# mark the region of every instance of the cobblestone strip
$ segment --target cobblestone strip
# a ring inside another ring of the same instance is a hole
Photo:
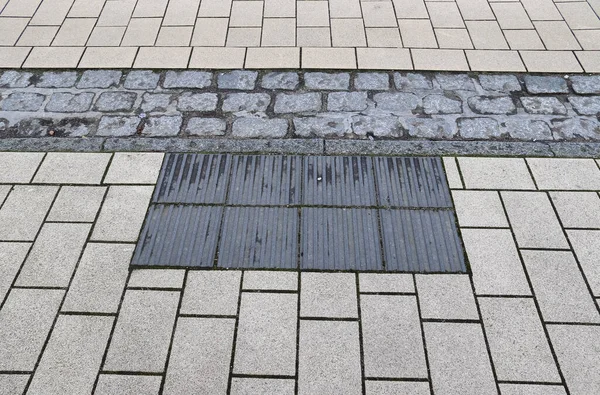
[[[556,141],[600,141],[600,76],[542,76],[511,74],[475,74],[374,72],[282,72],[237,70],[229,71],[185,71],[113,70],[61,71],[23,71],[7,70],[0,77],[0,137],[150,137],[317,138],[471,140]]]

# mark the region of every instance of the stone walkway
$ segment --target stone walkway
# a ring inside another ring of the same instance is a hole
[[[600,0],[542,0],[502,1],[490,0],[425,1],[421,0],[326,0],[320,1],[266,0],[262,1],[220,0],[0,0],[0,67],[11,68],[267,68],[443,70],[523,72],[600,72]]]
[[[129,270],[129,264],[163,160],[163,154],[0,153],[0,394],[181,394],[185,393],[352,394],[561,394],[586,395],[600,393],[600,242],[600,161],[591,159],[497,158],[445,157],[443,161],[469,263],[471,274],[389,274],[349,272],[157,269]]]

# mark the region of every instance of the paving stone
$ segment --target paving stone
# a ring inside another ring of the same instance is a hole
[[[308,72],[304,74],[304,80],[306,88],[316,90],[349,90],[350,76],[348,73],[334,73],[312,72]]]
[[[252,378],[234,378],[232,379],[231,390],[231,395],[267,394],[293,395],[295,392],[295,380],[289,379]]]
[[[243,290],[284,290],[297,291],[298,287],[298,273],[294,272],[272,271],[245,271],[243,281]]]
[[[125,294],[103,368],[104,371],[139,372],[152,372],[159,373],[164,372],[166,359],[179,301],[179,292],[161,291],[128,290]]]
[[[574,395],[582,395],[596,393],[600,392],[600,373],[597,368],[600,363],[600,326],[549,325],[548,331],[563,374],[570,393]]]
[[[83,73],[77,85],[77,89],[84,89],[93,88],[106,89],[120,84],[120,80],[122,75],[122,71],[112,70],[88,70]]]
[[[117,313],[119,304],[128,274],[128,270],[134,246],[129,244],[112,244],[88,243],[79,264],[62,307],[62,311],[69,311],[103,313]]]
[[[162,376],[153,376],[110,374],[100,374],[94,394],[97,395],[112,395],[116,394],[127,395],[158,395],[162,380]]]
[[[410,90],[414,89],[421,90],[432,89],[433,85],[430,79],[426,76],[422,74],[408,73],[404,75],[399,73],[394,73],[394,81],[395,85],[398,90]]]
[[[597,116],[600,112],[600,96],[589,97],[585,96],[584,97],[578,96],[569,96],[569,101],[575,110],[579,115],[588,115]]]
[[[72,153],[50,152],[46,156],[33,181],[35,183],[66,184],[100,184],[111,155],[106,153]]]
[[[411,136],[429,139],[438,139],[451,138],[457,135],[457,128],[453,121],[452,125],[447,121],[443,119],[415,118],[410,118],[405,121],[409,124],[408,134]]]
[[[297,73],[293,72],[269,72],[262,77],[261,84],[262,88],[269,89],[295,90],[298,86],[299,82],[299,77]]]
[[[463,187],[462,180],[459,172],[457,163],[456,158],[452,157],[443,157],[442,159],[444,166],[445,173],[447,180],[449,188],[454,189],[462,189]]]
[[[493,75],[483,74],[478,76],[482,89],[509,93],[512,92],[522,91],[521,86],[516,76],[512,75]]]
[[[500,198],[496,191],[452,191],[453,198],[459,224],[463,227],[509,227]]]
[[[354,79],[354,85],[356,89],[361,90],[388,90],[390,87],[390,81],[388,73],[357,73]]]
[[[474,158],[460,157],[458,160],[465,184],[465,188],[470,189],[510,189],[514,190],[527,189],[536,189],[530,175],[526,164],[524,160],[519,158]]]
[[[3,301],[9,291],[14,279],[22,265],[31,245],[30,243],[22,243],[0,242],[0,301]]]
[[[140,118],[136,116],[103,116],[100,121],[96,135],[97,136],[123,137],[128,136],[133,136],[137,131],[138,126],[140,122]]]
[[[143,129],[142,134],[146,136],[176,136],[180,130],[184,119],[180,116],[160,116],[156,117],[149,117],[144,125]]]
[[[461,229],[464,245],[469,258],[475,292],[478,295],[486,294],[491,295],[532,295],[511,233],[509,229]]]
[[[185,275],[185,270],[171,269],[139,269],[131,271],[127,286],[129,288],[135,287],[138,288],[170,288],[179,289],[183,288],[184,277]]]
[[[14,184],[17,183],[29,183],[39,165],[44,157],[44,153],[11,152],[0,152],[0,162],[3,164],[0,168],[0,183]]]
[[[568,88],[566,80],[564,78],[556,76],[539,76],[525,75],[524,78],[525,86],[528,92],[532,94],[559,93],[568,93]]]
[[[140,90],[152,90],[157,88],[160,76],[160,74],[149,70],[133,70],[128,73],[123,86],[127,89]]]
[[[410,293],[415,293],[413,278],[413,276],[409,274],[397,274],[363,273],[359,273],[359,286],[360,292],[371,292]]]
[[[271,99],[269,95],[265,93],[234,93],[226,96],[222,105],[222,110],[225,112],[234,112],[247,111],[251,112],[266,111]]]
[[[166,112],[171,103],[173,95],[169,94],[156,94],[147,92],[143,94],[141,107],[142,111],[149,112]]]
[[[597,193],[589,192],[551,192],[550,196],[564,228],[595,228],[600,229],[600,198]]]
[[[357,304],[356,285],[355,275],[350,273],[319,273],[301,272],[301,290],[300,317],[307,317],[353,318],[358,318]]]
[[[421,313],[421,317],[425,319],[434,319],[479,320],[479,316],[477,310],[469,277],[465,275],[454,275],[437,274],[433,275],[415,275],[416,280],[417,290],[419,297],[419,302]]]
[[[163,88],[196,88],[201,89],[210,87],[212,84],[212,74],[208,72],[186,70],[188,71],[167,71],[163,84]]]
[[[241,271],[189,271],[182,302],[181,311],[182,314],[210,315],[225,315],[234,316],[237,314],[241,275]]]
[[[343,137],[352,133],[351,119],[344,114],[334,114],[328,113],[326,114],[320,114],[316,117],[294,117],[293,122],[295,130],[295,135],[302,137],[320,137],[324,138],[329,137]]]
[[[47,213],[58,190],[58,187],[48,186],[36,186],[24,185],[22,186],[14,186],[11,192],[0,210],[0,240],[5,241],[33,241],[44,220]]]
[[[476,114],[488,114],[505,115],[516,114],[516,107],[511,97],[505,96],[498,97],[484,96],[473,96],[468,99],[469,106]]]
[[[33,371],[37,361],[54,321],[64,294],[64,290],[16,289],[12,289],[9,294],[0,313],[0,371]]]
[[[127,111],[131,111],[137,97],[137,94],[132,92],[102,92],[98,98],[95,104],[95,110],[106,112]]]
[[[441,88],[445,90],[462,90],[475,91],[475,86],[472,80],[468,75],[464,74],[436,74],[435,77],[436,81],[439,83]]]
[[[247,90],[251,90],[255,88],[258,72],[254,71],[235,70],[229,72],[219,73],[217,77],[217,84],[219,89]]]
[[[189,119],[186,126],[185,131],[188,135],[197,136],[221,136],[225,134],[227,126],[226,122],[223,119],[215,118],[194,117]]]
[[[401,92],[399,93],[378,93],[374,95],[374,100],[376,103],[378,109],[395,113],[411,113],[420,105],[420,101],[418,97],[411,93],[405,93]]]
[[[229,372],[234,335],[235,319],[201,318],[190,318],[182,317],[178,320],[164,385],[164,394],[203,393],[226,393],[228,384]]]
[[[283,137],[287,134],[288,126],[288,122],[284,119],[269,119],[254,117],[243,117],[235,120],[232,127],[232,137],[253,138],[258,138],[262,137],[267,138],[279,138]]]
[[[407,378],[424,378],[428,376],[416,297],[407,296],[361,295],[361,308],[362,336],[364,355],[364,373],[366,377]],[[398,336],[401,332],[402,336]]]
[[[114,156],[104,180],[104,184],[156,184],[164,157],[164,153],[115,153]]]
[[[556,385],[536,384],[522,383],[524,384],[499,384],[500,390],[503,395],[565,395],[567,394],[563,386]]]
[[[110,241],[133,242],[137,241],[139,234],[153,190],[152,186],[111,186],[106,197],[93,231],[91,239],[95,241]]]
[[[352,118],[352,129],[355,134],[359,136],[366,136],[370,133],[377,137],[399,137],[403,135],[402,127],[398,118],[394,116],[372,116],[354,115]]]
[[[568,230],[567,233],[573,249],[582,268],[585,276],[594,296],[600,297],[600,266],[596,263],[600,261],[600,231],[594,230]]]
[[[254,293],[243,293],[241,299],[240,313],[239,313],[233,373],[261,375],[294,375],[296,371],[297,306],[298,296],[294,294]]]
[[[85,112],[90,109],[94,95],[93,93],[83,93],[79,94],[63,93],[53,93],[45,108],[47,112]]]
[[[501,133],[506,133],[515,139],[531,141],[546,140],[553,140],[552,131],[546,122],[542,121],[523,119],[508,119],[501,124]]]
[[[447,114],[462,113],[462,103],[460,99],[456,99],[448,97],[441,95],[427,95],[423,100],[424,113],[429,114]]]
[[[288,113],[316,112],[321,110],[321,94],[316,92],[312,93],[280,93],[276,95],[274,110],[275,114]]]
[[[537,158],[529,158],[527,161],[530,167],[539,189],[546,190],[600,190],[600,171],[592,159],[577,159],[555,158],[551,159]]]
[[[186,92],[179,96],[177,107],[178,111],[190,111],[207,112],[216,110],[217,103],[218,99],[217,95],[213,93],[196,93]]]
[[[25,88],[31,86],[31,79],[33,76],[33,74],[29,72],[24,72],[12,70],[6,70],[0,77],[0,88]]]
[[[22,394],[25,392],[25,388],[29,380],[30,375],[26,374],[0,374],[0,393],[10,395],[16,394],[14,395]]]
[[[40,77],[39,81],[36,82],[36,86],[40,88],[70,88],[74,86],[78,76],[76,72],[73,71],[57,72],[48,71],[43,73]]]
[[[590,119],[578,117],[573,118],[557,119],[551,121],[552,129],[556,139],[567,140],[575,139],[592,140],[597,140],[600,135],[600,123],[594,119]]]
[[[425,322],[423,324],[434,394],[472,394],[476,395],[497,394],[496,386],[481,326],[477,324],[457,323],[443,323]]]
[[[113,324],[114,317],[60,315],[58,319],[46,348],[27,391],[32,394],[65,393],[91,393],[100,366]]]
[[[1,109],[4,111],[36,111],[40,109],[45,99],[44,95],[36,93],[24,92],[16,92],[10,94],[3,99],[1,103]]]
[[[72,276],[90,231],[91,224],[59,223],[46,223],[42,228],[31,251],[22,268],[16,282],[20,286],[43,286],[68,287]]]
[[[359,334],[358,323],[354,322],[300,320],[298,386],[298,392],[308,394],[327,393],[362,394]]]
[[[376,381],[366,380],[366,395],[373,395],[396,394],[426,395],[430,395],[430,391],[429,382],[395,381]]]
[[[578,94],[600,94],[600,76],[589,75],[585,76],[572,76],[570,79],[572,83],[573,90]]]
[[[533,114],[556,115],[564,115],[568,112],[565,107],[558,98],[554,97],[521,97],[520,99],[523,106],[527,112]]]
[[[327,111],[362,111],[367,109],[367,92],[335,92],[327,94]]]
[[[492,118],[458,118],[458,125],[460,136],[467,139],[488,139],[496,137],[497,138],[501,137],[498,121]]]

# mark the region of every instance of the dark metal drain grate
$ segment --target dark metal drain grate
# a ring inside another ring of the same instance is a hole
[[[452,202],[440,158],[390,157],[367,157],[167,154],[147,217],[132,262],[133,266],[160,267],[202,267],[413,272],[466,272],[464,255],[457,230]]]

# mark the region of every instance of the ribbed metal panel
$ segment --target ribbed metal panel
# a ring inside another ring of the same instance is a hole
[[[336,157],[310,156],[304,158],[303,198],[302,203],[308,205],[331,206],[376,206],[376,195],[372,159],[368,157]]]
[[[164,203],[224,203],[231,164],[231,155],[175,154],[167,154],[158,181],[153,198],[153,202]]]
[[[223,208],[219,207],[168,205],[157,204],[151,206],[132,261],[132,265],[155,266],[213,267],[222,212]]]
[[[463,251],[459,240],[453,213],[448,210],[401,210],[380,210],[385,260],[387,271],[428,272],[466,272]]]
[[[218,266],[228,268],[297,268],[298,222],[298,210],[293,208],[237,207],[226,207],[219,246]]]
[[[377,211],[373,209],[304,208],[301,213],[302,230],[301,237],[301,269],[352,270],[383,270],[377,222]]]
[[[240,155],[233,157],[232,171],[228,202],[230,204],[267,205],[287,205],[300,203],[301,173],[301,156],[290,156]]]
[[[440,158],[402,157],[375,157],[376,174],[381,206],[402,207],[421,207],[440,208],[453,207],[446,179]]]

